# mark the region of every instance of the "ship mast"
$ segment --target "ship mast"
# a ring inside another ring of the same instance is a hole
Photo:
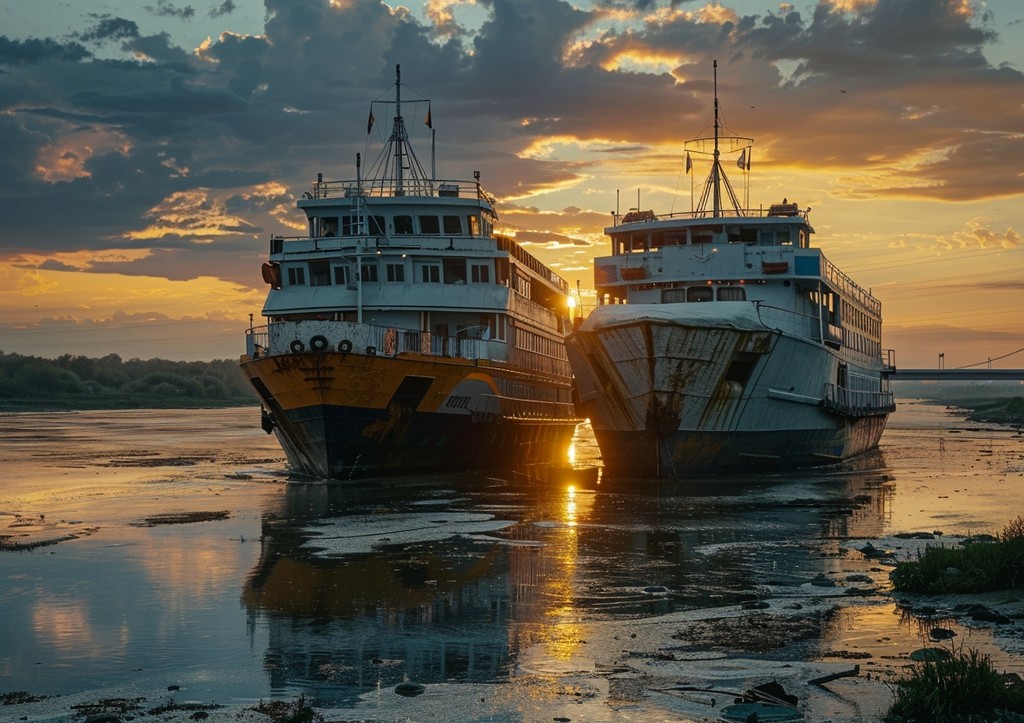
[[[374,186],[379,186],[380,192],[389,192],[401,197],[407,193],[430,195],[430,187],[429,180],[411,146],[408,133],[401,110],[401,76],[400,65],[396,65],[395,101],[377,100],[373,104],[394,102],[395,107],[392,130],[388,140],[368,174]],[[371,104],[371,124],[373,117]]]
[[[722,191],[724,187],[734,214],[743,217],[744,212],[733,188],[721,164],[720,157],[720,140],[729,141],[732,147],[736,148],[738,142],[745,142],[749,145],[749,139],[742,138],[720,137],[719,101],[717,90],[717,60],[713,60],[714,76],[714,128],[712,166],[705,183],[703,191],[695,213],[698,217],[706,214],[709,199],[711,203],[711,216],[717,218],[725,215],[722,199]],[[708,139],[697,139],[690,144],[696,144]]]

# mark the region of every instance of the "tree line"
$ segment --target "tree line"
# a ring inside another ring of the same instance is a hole
[[[99,358],[65,354],[53,359],[0,352],[0,405],[8,409],[29,408],[107,408],[156,406],[168,408],[245,405],[257,403],[257,398],[235,361],[184,362],[159,359],[142,360],[135,358],[124,360],[115,353]]]

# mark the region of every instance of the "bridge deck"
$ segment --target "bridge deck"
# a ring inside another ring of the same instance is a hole
[[[1000,380],[1005,381],[1024,380],[1024,369],[906,369],[898,368],[890,375],[890,379],[898,381],[921,380],[964,381],[979,380]]]

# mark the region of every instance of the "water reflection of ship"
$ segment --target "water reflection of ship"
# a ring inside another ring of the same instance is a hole
[[[521,671],[583,655],[587,621],[603,618],[636,618],[679,610],[737,604],[763,583],[788,579],[794,586],[830,569],[834,562],[816,552],[845,537],[874,537],[881,531],[892,490],[878,469],[814,475],[795,482],[792,497],[777,494],[787,485],[742,481],[725,490],[721,479],[683,495],[626,495],[608,491],[571,493],[564,489],[525,489],[496,484],[491,492],[481,493],[479,480],[467,485],[468,495],[453,478],[429,479],[403,487],[403,493],[323,485],[290,485],[278,509],[264,513],[262,555],[242,594],[252,627],[269,631],[264,661],[273,689],[304,687],[322,700],[348,700],[375,687],[390,687],[408,678],[421,683],[507,681],[514,668]],[[423,514],[440,516],[453,510],[487,511],[517,521],[487,542],[478,537],[457,536],[402,545],[381,543],[371,551],[327,557],[311,551],[317,529],[376,513],[412,519]]]
[[[348,700],[372,687],[394,685],[408,678],[422,682],[492,680],[507,669],[508,548],[496,544],[483,546],[467,538],[407,546],[382,546],[370,553],[325,558],[302,546],[312,538],[308,526],[329,520],[344,511],[370,511],[398,502],[373,492],[312,485],[290,487],[277,514],[264,515],[262,557],[245,585],[242,602],[249,611],[250,626],[265,623],[269,637],[264,662],[273,690],[296,686],[315,691],[320,700]]]

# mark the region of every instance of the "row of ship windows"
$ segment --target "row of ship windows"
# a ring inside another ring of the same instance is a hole
[[[844,337],[843,342],[847,347],[876,358],[881,356],[881,344],[878,340],[869,338],[853,329],[845,328],[843,330]]]
[[[311,261],[306,264],[293,264],[284,266],[288,286],[302,286],[306,285],[313,286],[348,286],[358,280],[364,283],[377,283],[383,280],[389,283],[406,283],[407,273],[411,265],[410,280],[425,283],[464,284],[468,283],[489,284],[492,276],[490,262],[469,261],[465,259],[414,261],[410,264],[405,262],[387,262],[382,264],[365,260],[358,264],[346,263],[334,263],[324,260]]]
[[[402,214],[389,217],[378,215],[367,215],[353,214],[337,216],[318,216],[309,218],[310,237],[327,237],[369,235],[374,236],[407,235],[447,235],[462,236],[467,229],[470,236],[489,235],[492,227],[486,221],[482,224],[479,216],[470,214],[464,217],[456,215],[416,215]]]
[[[716,288],[706,285],[683,288],[663,289],[662,294],[662,303],[694,302],[705,302],[714,300],[717,296],[717,301],[746,301],[745,289],[741,286],[720,286]]]
[[[805,231],[786,227],[771,230],[753,227],[737,228],[730,227],[725,229],[720,225],[703,227],[695,227],[666,231],[640,231],[612,235],[613,255],[620,255],[631,252],[655,250],[667,246],[699,245],[725,242],[735,244],[770,246],[792,246],[795,238],[800,249],[808,247],[809,240]]]
[[[564,345],[561,340],[557,341],[517,327],[515,331],[515,346],[521,349],[545,356],[563,360],[567,360],[567,353]]]
[[[851,326],[864,332],[870,336],[876,338],[880,337],[881,333],[881,321],[873,317],[861,309],[848,302],[844,301],[842,307],[842,317],[845,326]]]
[[[723,285],[715,287],[705,284],[686,287],[661,289],[661,303],[695,303],[715,301],[716,297],[718,301],[746,301],[746,292],[744,286]],[[601,304],[614,304],[625,303],[624,300],[610,294],[606,294],[598,299]]]

